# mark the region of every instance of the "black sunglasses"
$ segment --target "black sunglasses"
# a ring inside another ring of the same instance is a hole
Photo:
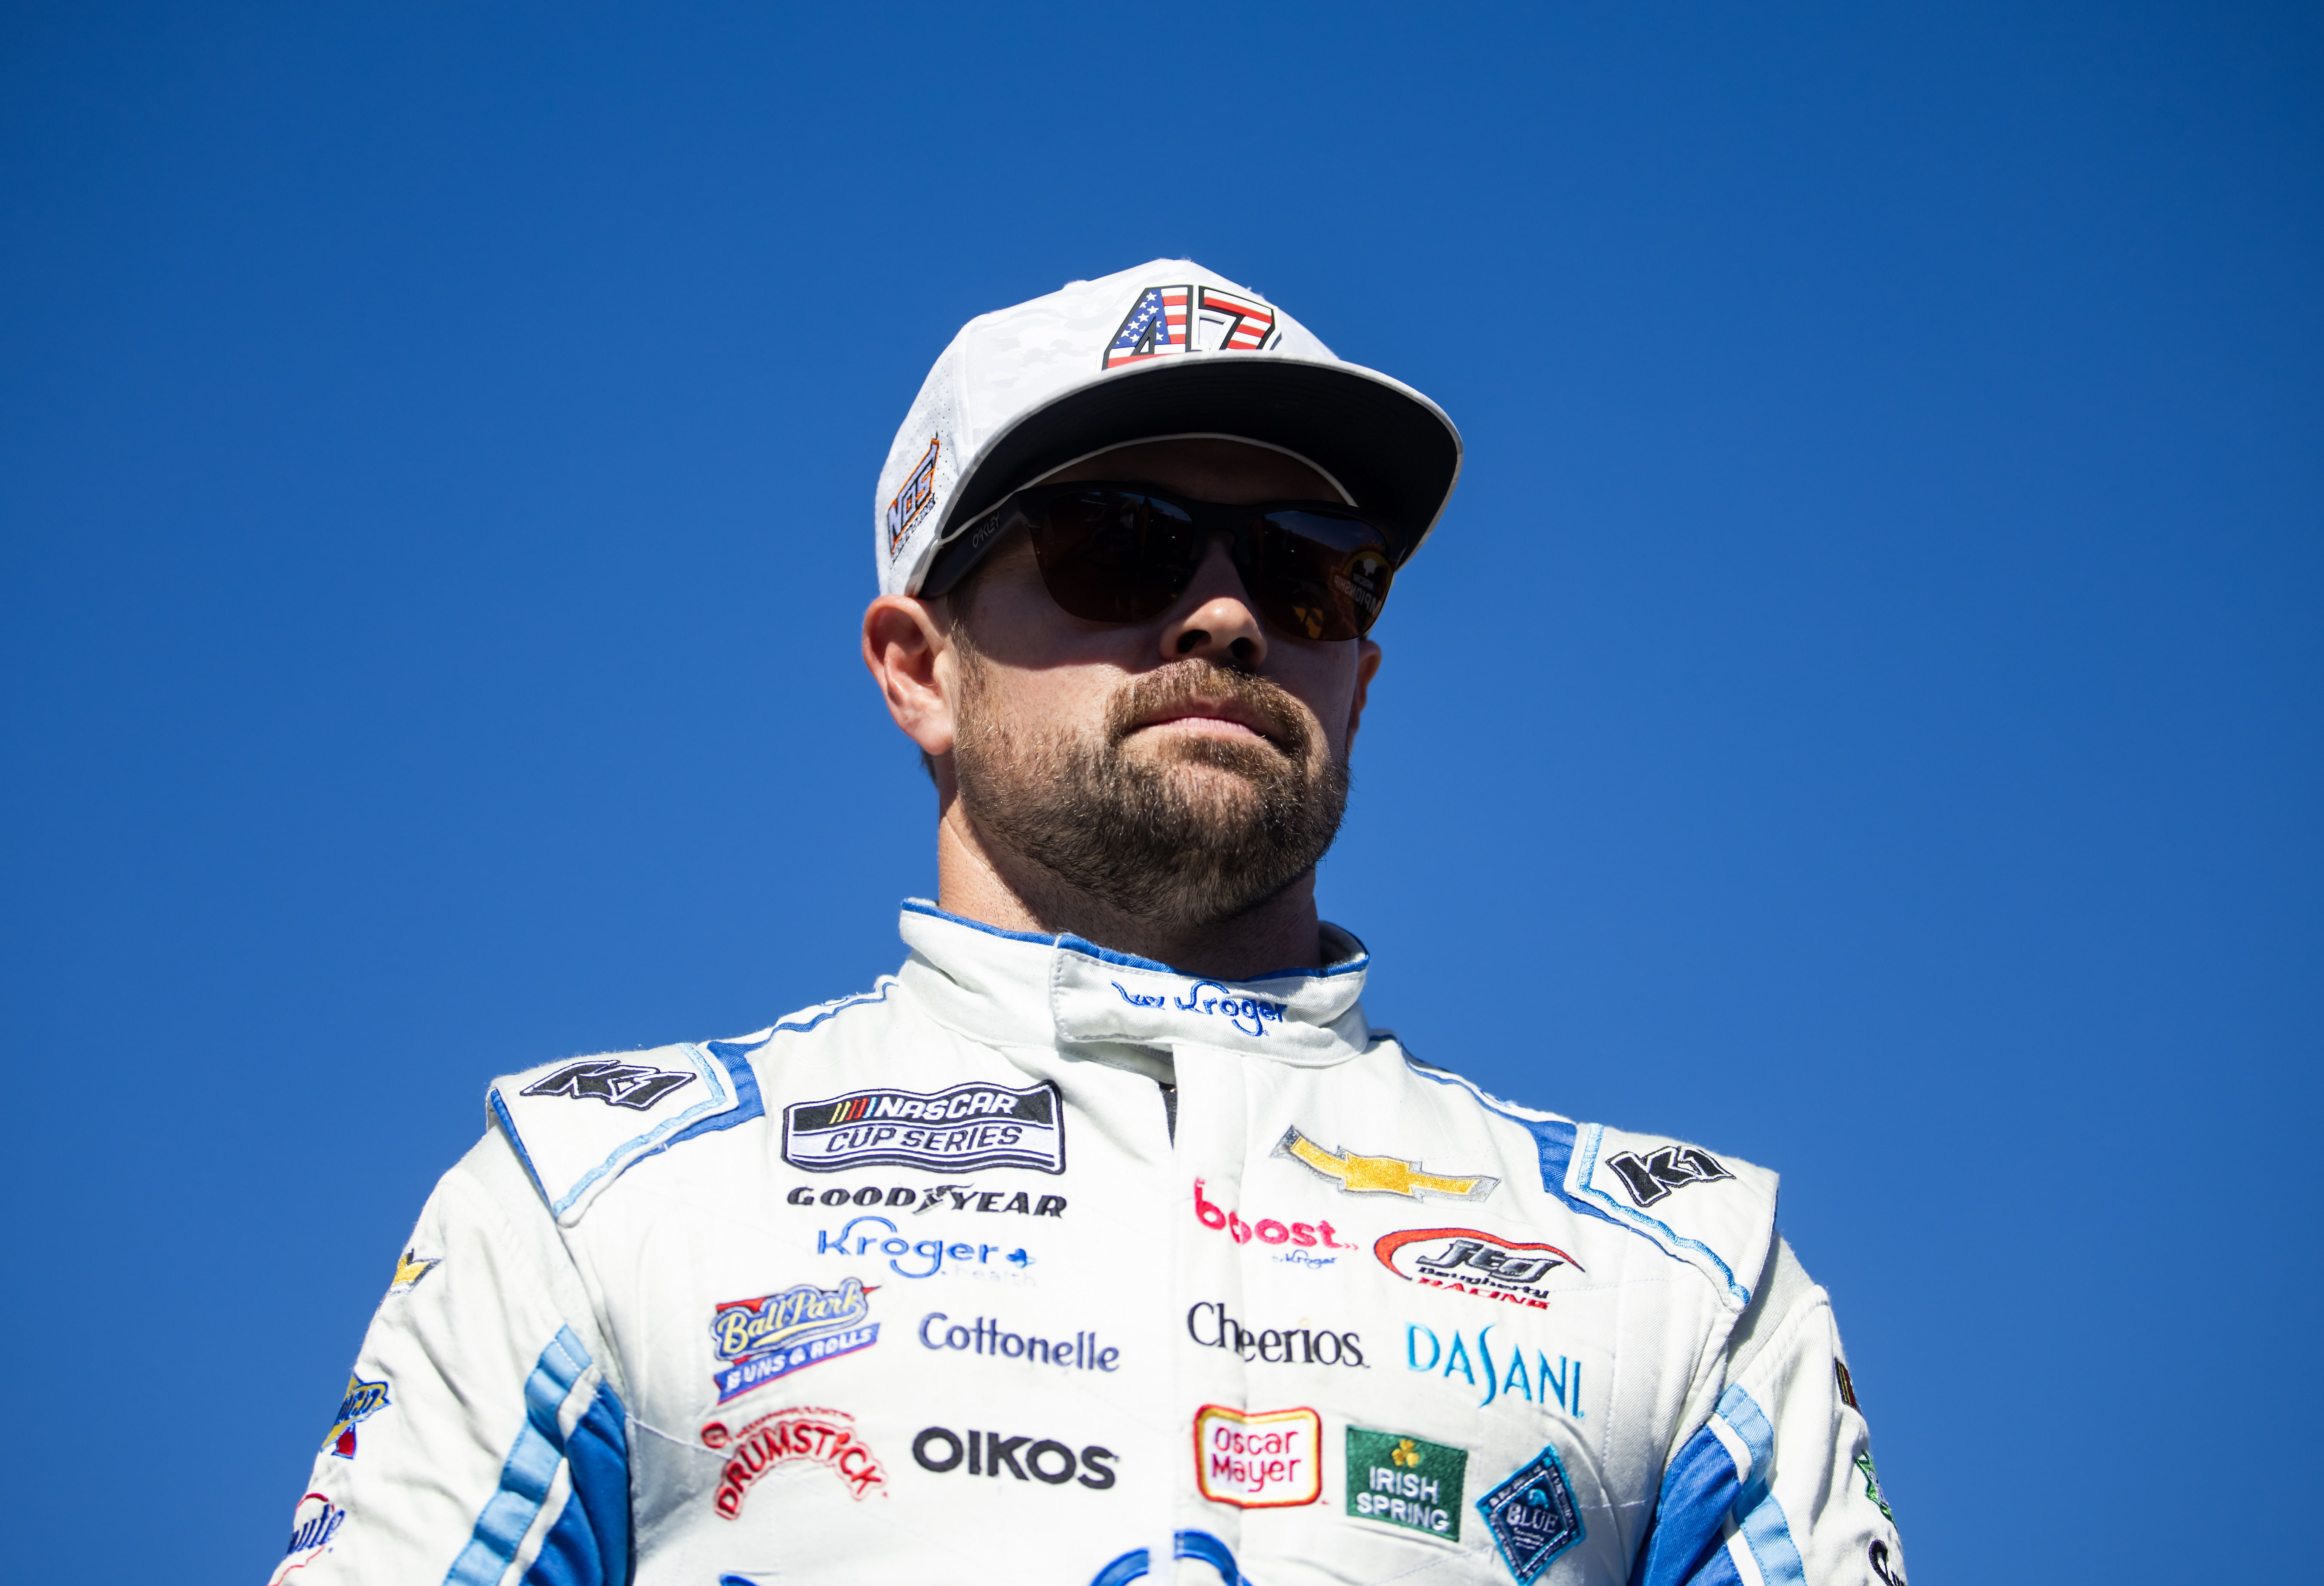
[[[1032,486],[1007,497],[957,541],[962,552],[923,586],[923,595],[943,595],[1000,536],[1021,523],[1028,531],[1045,586],[1059,608],[1085,620],[1124,623],[1148,621],[1170,609],[1190,586],[1214,533],[1229,536],[1231,558],[1260,616],[1286,635],[1316,641],[1345,641],[1368,633],[1385,603],[1406,537],[1381,521],[1355,508],[1322,502],[1279,502],[1239,505],[1192,501],[1145,484],[1077,483]]]

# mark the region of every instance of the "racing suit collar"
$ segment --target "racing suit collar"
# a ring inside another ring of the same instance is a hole
[[[1352,934],[1325,923],[1323,945],[1333,961],[1320,968],[1294,968],[1237,982],[1189,975],[1155,961],[1116,953],[1071,935],[1055,936],[1005,931],[945,912],[917,898],[904,903],[899,931],[912,953],[899,976],[903,985],[939,1021],[992,1045],[1042,1047],[1124,1044],[1167,1049],[1195,1044],[1305,1066],[1330,1065],[1357,1056],[1370,1034],[1360,1002],[1370,955]]]

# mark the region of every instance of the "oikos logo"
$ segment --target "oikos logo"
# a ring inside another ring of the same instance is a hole
[[[970,1429],[957,1434],[943,1426],[928,1426],[916,1435],[912,1447],[914,1461],[924,1470],[939,1475],[954,1471],[965,1463],[967,1475],[998,1478],[1004,1468],[1019,1482],[1034,1480],[1056,1488],[1071,1483],[1093,1490],[1107,1490],[1117,1483],[1113,1466],[1120,1457],[1102,1445],[1089,1444],[1077,1451],[1057,1440]]]
[[[1227,1232],[1237,1244],[1246,1244],[1255,1240],[1265,1245],[1352,1249],[1360,1247],[1338,1241],[1333,1225],[1326,1220],[1311,1224],[1303,1222],[1286,1222],[1272,1218],[1262,1218],[1254,1222],[1246,1222],[1236,1211],[1220,1207],[1207,1198],[1203,1178],[1194,1180],[1195,1214],[1204,1226],[1213,1231]]]
[[[1397,1231],[1383,1236],[1373,1245],[1377,1260],[1397,1276],[1420,1284],[1538,1308],[1547,1308],[1550,1296],[1540,1285],[1552,1270],[1566,1265],[1583,1270],[1567,1252],[1546,1243],[1517,1243],[1476,1229],[1447,1227]]]

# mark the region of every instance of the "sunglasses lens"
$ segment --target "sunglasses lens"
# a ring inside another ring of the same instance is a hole
[[[1031,538],[1044,583],[1055,603],[1070,614],[1090,621],[1124,622],[1146,621],[1167,610],[1190,584],[1202,556],[1204,541],[1185,511],[1165,499],[1116,489],[1099,488],[1065,493],[1049,498],[1029,511]]]
[[[1317,641],[1342,641],[1363,636],[1375,622],[1386,600],[1394,572],[1393,558],[1384,533],[1364,521],[1308,507],[1271,510],[1260,520],[1251,590],[1268,620],[1287,633]]]

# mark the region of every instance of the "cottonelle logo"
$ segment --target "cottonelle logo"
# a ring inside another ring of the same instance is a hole
[[[1449,1227],[1397,1231],[1381,1237],[1373,1247],[1379,1263],[1408,1281],[1537,1308],[1547,1308],[1550,1295],[1538,1285],[1553,1269],[1567,1264],[1582,1270],[1569,1254],[1550,1244],[1514,1242],[1475,1229]]]

